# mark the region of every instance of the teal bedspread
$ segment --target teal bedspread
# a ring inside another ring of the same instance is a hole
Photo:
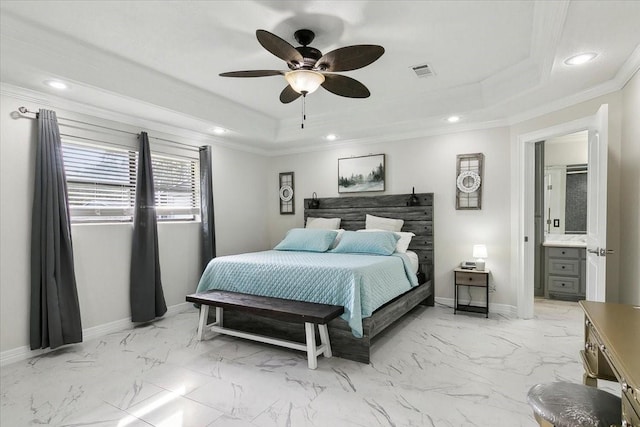
[[[355,337],[362,337],[362,319],[371,316],[373,311],[392,299],[418,285],[416,277],[411,271],[410,262],[405,254],[395,253],[389,256],[331,253],[298,252],[269,250],[267,251],[220,257],[211,260],[204,272],[197,287],[197,292],[216,289],[273,297],[344,306],[345,312],[341,317],[348,322]]]

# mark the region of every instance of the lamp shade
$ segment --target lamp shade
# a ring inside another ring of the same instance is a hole
[[[479,259],[484,259],[488,257],[487,249],[486,245],[483,244],[473,245],[473,257]]]
[[[291,87],[297,92],[303,94],[307,94],[312,93],[317,90],[320,85],[325,81],[324,75],[318,72],[307,70],[296,70],[285,73],[285,78]]]

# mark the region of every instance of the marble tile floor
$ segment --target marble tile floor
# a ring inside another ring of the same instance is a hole
[[[542,300],[537,302],[535,320],[518,320],[491,313],[489,320],[474,314],[454,314],[449,307],[417,307],[375,342],[371,364],[367,365],[336,358],[319,358],[317,371],[309,370],[304,353],[224,336],[201,342],[196,341],[197,311],[191,308],[174,316],[2,367],[0,381],[1,398],[0,421],[1,427],[50,426],[182,427],[331,426],[536,426],[526,399],[527,390],[536,383],[562,380],[580,383],[583,372],[578,353],[583,341],[583,314],[576,303]]]

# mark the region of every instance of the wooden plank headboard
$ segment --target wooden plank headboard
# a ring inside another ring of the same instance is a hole
[[[408,231],[417,234],[412,239],[409,249],[413,251],[418,255],[422,271],[428,280],[433,277],[434,249],[433,224],[433,193],[418,193],[419,206],[407,206],[407,202],[411,194],[370,196],[319,198],[319,209],[308,209],[310,199],[304,199],[304,218],[305,224],[308,217],[341,218],[341,228],[348,230],[365,229],[365,218],[367,214],[405,220],[401,231]]]

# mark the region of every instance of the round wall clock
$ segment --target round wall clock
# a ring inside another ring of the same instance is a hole
[[[458,188],[461,192],[468,193],[472,193],[478,190],[481,184],[481,179],[479,175],[475,171],[471,171],[463,171],[458,175],[456,183]]]

